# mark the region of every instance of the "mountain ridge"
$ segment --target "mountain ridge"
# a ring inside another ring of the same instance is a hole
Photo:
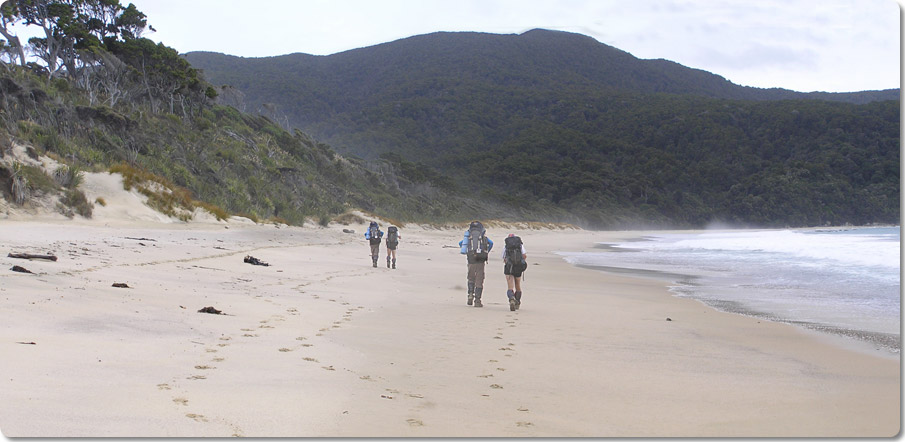
[[[625,51],[599,42],[588,36],[568,32],[534,29],[521,34],[497,34],[473,32],[437,32],[409,37],[362,48],[353,49],[329,55],[316,55],[297,53],[266,57],[242,57],[207,51],[195,51],[183,54],[192,64],[207,73],[210,80],[217,81],[223,73],[211,71],[209,57],[223,58],[230,61],[240,60],[257,64],[292,60],[294,67],[305,68],[310,72],[323,74],[336,67],[348,67],[349,62],[362,66],[362,55],[368,54],[371,59],[380,58],[384,61],[401,58],[399,53],[414,53],[405,58],[412,60],[419,58],[434,62],[439,58],[425,58],[425,44],[445,57],[457,46],[468,45],[473,48],[482,50],[487,55],[493,55],[491,44],[506,44],[503,50],[516,49],[522,51],[530,49],[552,53],[555,45],[568,44],[571,49],[568,58],[560,52],[554,61],[566,61],[573,65],[582,59],[587,59],[580,74],[590,84],[643,93],[691,93],[718,98],[758,100],[801,99],[818,99],[849,102],[860,104],[872,101],[898,99],[898,89],[843,92],[800,92],[778,87],[760,88],[735,84],[720,75],[665,59],[640,59]],[[621,79],[619,83],[607,82],[599,78],[612,73],[613,66],[630,64],[628,74],[640,77],[640,81]],[[667,80],[678,77],[673,83],[655,87],[643,84],[652,80]],[[316,63],[315,67],[299,66],[298,62]],[[442,65],[433,70],[442,71],[454,66]],[[513,66],[489,65],[488,70]],[[597,56],[588,58],[589,53]]]
[[[642,60],[584,35],[536,29],[522,34],[432,33],[325,56],[295,54],[251,60],[211,53],[185,53],[186,59],[225,91],[238,91],[235,104],[254,109],[329,144],[340,153],[374,161],[379,158],[422,164],[438,181],[457,184],[461,191],[513,215],[605,226],[643,220],[662,225],[704,226],[712,220],[771,226],[885,222],[898,221],[898,90],[846,93],[803,93],[779,89],[761,89],[736,85],[718,75],[665,60]]]

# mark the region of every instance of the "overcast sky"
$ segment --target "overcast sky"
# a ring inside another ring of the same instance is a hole
[[[262,57],[295,53],[325,55],[438,31],[472,31],[505,34],[520,33],[537,27],[584,34],[643,59],[663,58],[720,75],[737,84],[764,88],[779,87],[803,92],[818,91],[840,92],[900,88],[900,7],[896,0],[296,0],[122,0],[123,4],[133,3],[148,16],[148,21],[157,31],[143,35],[184,53],[203,50],[247,57]]]

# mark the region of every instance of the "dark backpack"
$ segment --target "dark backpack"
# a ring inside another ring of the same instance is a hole
[[[505,254],[507,262],[510,267],[515,273],[519,273],[525,270],[527,266],[527,264],[523,258],[521,249],[523,243],[520,237],[515,236],[505,238]]]
[[[369,244],[379,244],[381,239],[378,225],[376,223],[372,223],[369,227]]]
[[[485,231],[482,224],[478,222],[472,222],[469,228],[469,233],[467,245],[467,254],[470,261],[486,261],[488,257],[488,251],[489,247],[487,238],[485,236]]]
[[[392,248],[396,248],[398,244],[398,228],[395,226],[388,227],[387,236],[386,242],[388,247]]]

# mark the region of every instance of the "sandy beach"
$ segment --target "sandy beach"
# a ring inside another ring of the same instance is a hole
[[[372,269],[363,224],[295,227],[208,219],[186,224],[166,220],[141,205],[136,194],[104,195],[109,205],[97,208],[93,220],[0,218],[0,304],[2,311],[0,429],[6,437],[198,437],[710,437],[892,437],[900,431],[901,372],[899,355],[847,343],[788,325],[715,311],[698,302],[670,295],[666,282],[572,267],[556,251],[592,251],[595,243],[644,233],[490,227],[487,235],[500,243],[510,231],[524,238],[529,257],[521,310],[509,312],[501,260],[496,252],[487,266],[483,309],[466,306],[466,264],[456,245],[463,231],[404,225],[396,270],[386,269],[383,248],[379,267]],[[99,176],[86,180],[90,200],[116,187],[113,176]],[[10,258],[7,253],[54,254],[58,261]],[[271,265],[245,264],[246,255]],[[210,305],[224,314],[199,313]],[[34,273],[11,272],[16,264]]]

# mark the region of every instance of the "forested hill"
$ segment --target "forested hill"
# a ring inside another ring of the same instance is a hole
[[[833,94],[741,87],[713,74],[663,60],[640,60],[625,52],[577,34],[537,30],[518,35],[467,33],[435,33],[327,56],[297,54],[259,59],[191,52],[185,57],[214,84],[221,85],[220,100],[301,129],[344,153],[418,165],[409,172],[434,177],[429,181],[491,205],[514,217],[570,221],[592,226],[660,225],[665,226],[701,226],[714,221],[766,226],[885,223],[899,223],[899,90]]]
[[[245,93],[247,105],[277,104],[292,117],[294,113],[293,99],[314,98],[319,104],[342,110],[353,101],[406,96],[423,92],[428,88],[435,92],[473,85],[532,88],[542,91],[579,91],[590,88],[597,92],[693,94],[705,97],[748,100],[817,99],[863,104],[868,102],[899,99],[898,89],[846,93],[798,92],[778,88],[764,89],[736,85],[720,76],[663,59],[644,60],[580,34],[543,30],[533,30],[519,35],[509,35],[463,32],[441,32],[413,37],[327,56],[314,56],[300,53],[266,58],[246,58],[208,52],[191,52],[185,55],[192,65],[204,71],[209,82],[234,86]],[[317,116],[298,113],[301,124]]]

